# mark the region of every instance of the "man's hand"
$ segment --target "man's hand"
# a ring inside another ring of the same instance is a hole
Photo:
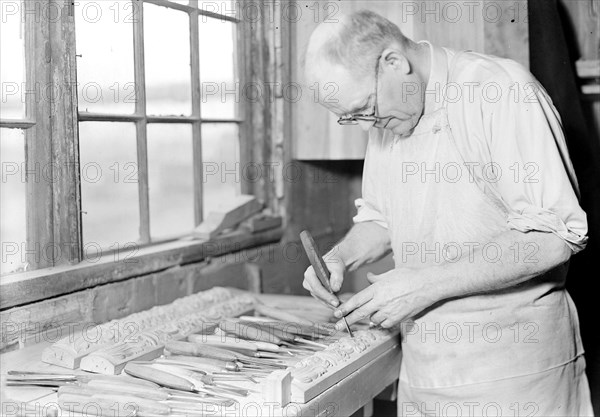
[[[337,307],[339,303],[338,299],[322,286],[312,266],[311,266],[305,271],[304,276],[303,287],[310,292],[312,296],[324,302],[328,305],[335,307]],[[330,285],[333,291],[334,292],[338,292],[341,288],[343,282],[346,269],[343,259],[336,252],[336,248],[335,248],[324,256],[323,259],[330,273]]]
[[[369,317],[371,322],[384,328],[391,328],[405,320],[413,317],[437,301],[432,292],[426,291],[418,269],[398,268],[380,275],[368,274],[367,278],[371,285],[351,298],[340,306],[334,313],[337,318],[345,316],[349,325]],[[341,321],[336,324],[338,331],[346,327]]]

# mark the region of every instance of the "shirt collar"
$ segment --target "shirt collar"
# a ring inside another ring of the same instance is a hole
[[[443,95],[448,79],[448,58],[444,49],[433,45],[428,41],[420,41],[419,44],[425,44],[429,46],[430,58],[430,71],[426,89],[424,114],[432,113],[442,107],[443,103]]]

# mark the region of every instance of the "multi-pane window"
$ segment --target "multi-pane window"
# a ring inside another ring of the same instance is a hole
[[[0,105],[0,154],[2,173],[0,188],[0,231],[2,243],[2,275],[49,266],[70,264],[86,258],[86,250],[93,259],[99,250],[104,253],[172,239],[189,233],[210,210],[240,193],[240,137],[244,111],[239,95],[241,74],[240,23],[235,15],[233,2],[186,0],[80,0],[72,2],[53,0],[2,0],[0,59],[2,94]]]
[[[212,13],[213,8],[196,1],[108,1],[78,1],[76,8],[77,70],[78,82],[83,243],[92,247],[111,248],[131,242],[144,244],[171,238],[187,233],[201,221],[202,214],[239,193],[239,177],[222,173],[239,169],[239,101],[234,93],[238,79],[236,19],[230,14]]]
[[[0,28],[0,75],[2,82],[2,95],[0,105],[0,159],[1,173],[0,196],[0,232],[2,244],[2,258],[0,274],[25,270],[26,265],[25,254],[26,248],[26,202],[27,198],[26,175],[25,136],[26,130],[36,124],[28,116],[30,112],[26,105],[24,90],[27,84],[27,66],[25,56],[25,48],[26,36],[22,10],[19,4],[3,5]]]

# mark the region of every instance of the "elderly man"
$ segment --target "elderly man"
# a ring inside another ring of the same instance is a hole
[[[369,274],[370,286],[339,306],[319,282],[312,267],[305,272],[304,287],[315,296],[336,307],[336,317],[345,316],[349,324],[365,318],[384,328],[401,328],[403,356],[398,397],[399,415],[567,415],[592,415],[576,309],[564,286],[570,256],[586,247],[587,217],[578,204],[578,188],[557,113],[546,93],[529,72],[514,61],[470,52],[461,52],[407,39],[392,22],[368,10],[344,16],[338,24],[321,24],[311,36],[306,57],[307,83],[339,87],[335,99],[320,103],[338,116],[340,125],[359,124],[370,132],[364,168],[362,198],[355,201],[358,211],[348,235],[325,256],[334,292],[340,289],[346,272],[394,252],[395,269],[380,275]]]

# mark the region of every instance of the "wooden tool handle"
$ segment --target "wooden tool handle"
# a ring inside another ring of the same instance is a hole
[[[166,357],[168,359],[172,359],[177,361],[186,362],[193,364],[211,367],[219,371],[226,370],[236,372],[240,370],[238,365],[232,361],[227,361],[211,358],[190,356],[176,355],[171,355]]]
[[[231,337],[227,338],[222,336],[208,335],[189,335],[188,340],[193,343],[207,345],[216,347],[241,349],[245,351],[252,352],[259,351],[256,345],[250,342],[242,340],[237,337]]]
[[[166,349],[170,352],[177,355],[182,355],[204,357],[221,360],[221,361],[234,362],[238,359],[237,355],[231,352],[219,348],[204,346],[188,342],[178,341],[171,341],[166,344]]]
[[[134,416],[138,413],[134,405],[130,404],[118,403],[116,401],[103,398],[99,398],[87,395],[74,394],[70,393],[65,393],[58,396],[58,403],[60,408],[65,411],[64,415],[76,415],[76,413],[89,416],[95,415],[99,417],[112,416],[116,415],[121,416]]]
[[[158,401],[163,401],[168,399],[168,394],[156,388],[145,387],[137,385],[133,385],[125,382],[113,382],[102,380],[92,380],[86,384],[89,388],[110,391],[115,391],[119,393],[138,396],[142,398],[152,399]]]
[[[94,394],[93,399],[112,401],[118,404],[129,405],[137,410],[136,415],[142,414],[155,416],[162,415],[170,415],[171,410],[169,406],[153,400],[134,396],[114,394],[115,393],[108,394],[102,393],[100,394]]]
[[[163,371],[158,370],[145,365],[141,365],[130,362],[126,365],[124,369],[127,374],[143,379],[148,380],[169,388],[192,392],[194,391],[194,385],[190,381]]]
[[[118,375],[109,375],[91,374],[86,375],[77,375],[77,380],[82,383],[87,383],[92,380],[96,381],[100,380],[110,382],[121,383],[125,383],[142,386],[150,388],[159,388],[159,385],[152,382],[128,376],[124,374]]]
[[[218,327],[223,331],[227,333],[233,334],[242,338],[257,341],[271,343],[278,345],[282,343],[282,339],[276,335],[266,327],[263,327],[257,323],[257,325],[242,323],[238,321],[228,320],[222,320]]]
[[[315,241],[307,230],[300,232],[300,238],[306,253],[315,272],[317,277],[325,289],[326,289],[333,294],[333,292],[329,281],[330,277],[330,273],[323,259],[317,251]]]
[[[258,303],[255,307],[255,311],[261,314],[275,319],[280,321],[287,322],[297,323],[309,325],[315,324],[311,321],[282,310],[264,305]]]
[[[58,388],[57,393],[59,397],[63,395],[75,395],[90,396],[99,390],[96,388],[85,385],[66,385]]]
[[[242,320],[247,324],[254,327],[260,327],[266,330],[263,331],[272,333],[277,337],[286,342],[293,342],[296,335],[312,337],[319,336],[328,336],[335,332],[324,327],[324,323],[318,323],[310,326],[297,323],[286,323],[278,321],[258,322],[250,318]]]

